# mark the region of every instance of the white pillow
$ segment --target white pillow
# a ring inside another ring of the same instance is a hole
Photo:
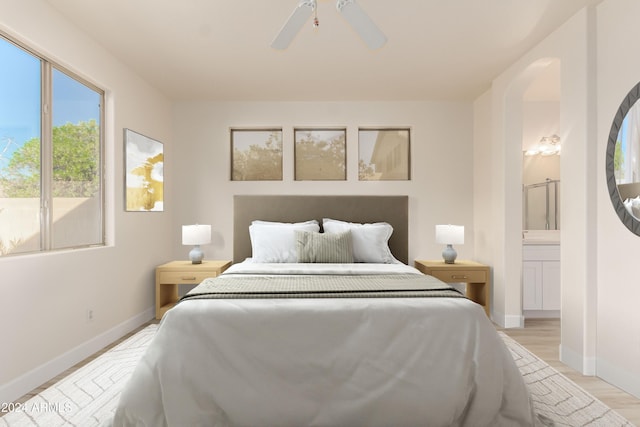
[[[393,232],[392,226],[385,222],[360,224],[325,218],[323,220],[323,228],[325,233],[342,233],[347,231],[351,231],[353,246],[353,256],[355,262],[370,263],[399,263],[393,256],[388,246],[388,241]]]
[[[282,222],[278,222],[259,220],[253,220],[251,224],[269,225],[282,226],[295,226],[313,224],[319,225],[319,222],[316,220],[310,220],[302,222],[292,223]]]
[[[633,216],[637,218],[640,218],[640,196],[637,197],[630,200],[631,209],[630,211]]]
[[[297,262],[297,248],[295,234],[296,230],[319,232],[320,227],[317,221],[313,220],[299,223],[282,223],[262,221],[253,221],[249,228],[252,250],[252,258],[253,262],[262,263],[293,263]]]

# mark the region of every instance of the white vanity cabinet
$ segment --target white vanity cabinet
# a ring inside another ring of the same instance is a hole
[[[524,244],[523,246],[523,313],[525,317],[559,317],[561,305],[560,272],[560,244]]]

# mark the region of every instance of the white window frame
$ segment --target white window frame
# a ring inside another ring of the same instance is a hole
[[[40,60],[41,105],[40,112],[41,127],[40,131],[41,151],[40,169],[41,179],[40,204],[40,248],[36,251],[27,251],[0,255],[0,257],[25,255],[37,253],[102,246],[106,246],[105,193],[105,91],[67,68],[59,64],[0,30],[0,39],[11,44]],[[52,237],[54,228],[52,211],[53,201],[52,189],[53,185],[53,122],[52,118],[53,74],[54,69],[62,73],[94,91],[100,96],[99,109],[99,160],[98,164],[99,176],[99,192],[100,208],[97,219],[100,229],[100,241],[67,247],[53,247]]]

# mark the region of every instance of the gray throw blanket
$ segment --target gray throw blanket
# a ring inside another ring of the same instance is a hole
[[[386,298],[395,297],[399,298],[416,297],[444,297],[465,298],[462,294],[453,287],[430,276],[413,274],[383,275],[236,275],[231,274],[206,279],[184,296],[181,300],[211,298]]]

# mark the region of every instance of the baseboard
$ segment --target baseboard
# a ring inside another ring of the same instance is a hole
[[[523,310],[523,316],[527,319],[561,319],[561,314],[560,310]]]
[[[561,344],[559,347],[559,357],[560,361],[577,371],[586,376],[596,376],[596,359],[585,357]]]
[[[505,317],[505,328],[523,328],[524,326],[524,317],[521,315],[508,315],[506,316]]]
[[[601,359],[598,359],[597,368],[597,376],[607,382],[617,387],[638,398],[640,398],[640,377],[636,374],[620,368]]]
[[[13,402],[41,385],[117,340],[155,317],[155,308],[151,307],[143,312],[123,322],[48,362],[37,367],[6,384],[0,385],[0,402]]]
[[[491,317],[492,321],[504,328],[524,328],[524,316],[520,315],[505,315],[502,313],[496,312],[494,311]]]

